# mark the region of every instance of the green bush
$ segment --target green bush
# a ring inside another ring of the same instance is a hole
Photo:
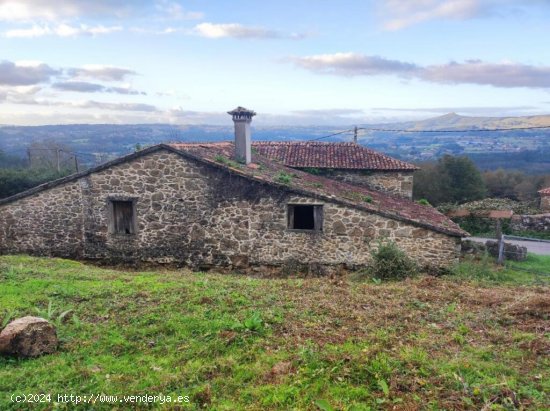
[[[71,170],[66,169],[59,172],[49,169],[36,169],[0,169],[0,198],[8,197],[44,183],[53,180],[63,177],[71,173]]]
[[[418,271],[418,267],[402,250],[398,248],[396,244],[392,242],[385,243],[380,243],[378,249],[372,253],[372,260],[370,266],[366,269],[365,274],[369,277],[384,280],[396,280],[403,279],[407,277],[414,276]]]
[[[277,182],[284,184],[290,184],[292,181],[293,175],[283,172],[285,171],[280,171],[276,176],[275,178]]]

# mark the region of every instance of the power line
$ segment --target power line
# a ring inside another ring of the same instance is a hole
[[[354,131],[353,129],[349,129],[351,130],[346,130],[335,133],[329,135],[316,138],[307,141],[314,141],[323,139],[342,134]]]
[[[346,133],[354,132],[354,136],[357,130],[384,132],[409,133],[456,133],[479,132],[492,132],[507,131],[522,130],[545,129],[550,129],[550,126],[532,126],[528,127],[517,127],[505,128],[483,129],[469,129],[447,130],[419,130],[397,129],[390,129],[370,127],[357,127],[332,134],[308,140],[309,141],[315,141]]]
[[[534,126],[530,127],[525,127],[505,128],[483,129],[473,129],[451,130],[417,130],[395,129],[389,129],[373,128],[363,127],[357,129],[359,130],[373,131],[388,132],[423,133],[453,133],[476,132],[485,132],[506,131],[521,130],[544,129],[550,129],[550,126]]]

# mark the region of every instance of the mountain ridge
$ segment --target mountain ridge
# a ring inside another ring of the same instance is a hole
[[[462,129],[479,129],[518,128],[550,126],[550,115],[516,116],[496,117],[498,116],[463,116],[453,112],[442,115],[422,120],[380,124],[382,126],[404,129],[411,131],[427,130]]]

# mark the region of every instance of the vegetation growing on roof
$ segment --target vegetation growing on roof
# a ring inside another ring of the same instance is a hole
[[[311,167],[307,167],[302,170],[310,174],[317,175],[321,175],[322,173],[322,172],[319,168]]]
[[[242,168],[242,164],[228,158],[222,155],[219,154],[214,157],[215,161],[219,163],[224,164],[230,167],[235,168]]]
[[[295,175],[294,174],[290,174],[283,171],[281,171],[276,175],[275,180],[280,183],[289,185],[290,183],[291,185],[292,180]]]
[[[344,193],[344,197],[345,196],[357,202],[373,203],[373,199],[372,196],[363,194],[363,193],[352,191],[351,191]]]

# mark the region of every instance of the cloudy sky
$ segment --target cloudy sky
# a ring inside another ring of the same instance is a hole
[[[276,1],[215,0],[0,0],[0,124],[123,123],[169,122],[180,124],[228,124],[226,111],[240,104],[258,111],[257,123],[267,125],[350,124],[430,117],[452,111],[468,115],[522,115],[550,113],[550,0],[282,0]]]

